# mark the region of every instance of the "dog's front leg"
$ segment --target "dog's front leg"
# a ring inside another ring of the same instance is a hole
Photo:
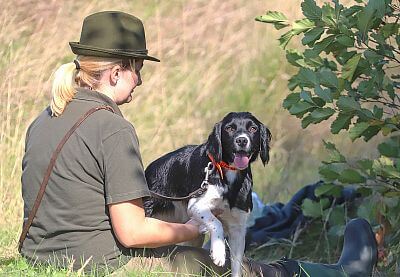
[[[210,254],[213,261],[216,265],[221,266],[225,265],[226,255],[223,227],[221,222],[213,215],[210,209],[206,203],[200,198],[192,198],[188,204],[188,213],[192,218],[201,223],[205,226],[210,233],[211,246],[210,250]]]
[[[231,260],[231,268],[233,277],[240,277],[242,272],[242,263],[244,254],[245,246],[246,226],[246,222],[248,217],[248,213],[242,210],[235,208],[231,209],[231,215],[234,219],[228,221],[228,238],[230,250]]]

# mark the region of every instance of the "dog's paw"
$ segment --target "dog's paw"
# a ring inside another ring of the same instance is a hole
[[[212,243],[210,253],[212,259],[214,263],[218,266],[224,266],[226,258],[225,244],[223,240],[217,240],[213,242]]]

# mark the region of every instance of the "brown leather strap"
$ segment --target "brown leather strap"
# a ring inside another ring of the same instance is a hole
[[[38,193],[32,209],[29,214],[27,222],[24,224],[22,232],[19,239],[18,251],[21,252],[22,245],[27,235],[34,218],[39,207],[42,199],[53,168],[59,153],[66,142],[69,138],[74,132],[82,123],[88,117],[93,113],[100,110],[108,110],[114,112],[111,106],[99,106],[91,109],[81,116],[78,120],[72,127],[65,135],[58,145],[56,149],[53,153],[51,159],[44,176]]]

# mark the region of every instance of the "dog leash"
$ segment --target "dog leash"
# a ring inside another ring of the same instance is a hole
[[[182,201],[187,200],[191,198],[195,198],[199,197],[204,194],[207,190],[209,185],[211,185],[208,180],[210,175],[213,170],[214,167],[212,162],[209,162],[205,168],[204,167],[205,177],[200,186],[200,188],[190,193],[186,196],[180,197],[176,197],[166,196],[153,191],[150,191],[150,193],[153,197],[166,200],[177,201]]]
[[[79,118],[78,120],[65,135],[62,139],[53,153],[39,189],[36,199],[34,203],[33,207],[29,213],[28,219],[26,223],[24,224],[22,232],[19,239],[18,250],[21,253],[22,246],[31,225],[39,207],[42,199],[52,171],[59,153],[67,141],[77,128],[92,114],[97,111],[102,110],[108,110],[114,113],[113,107],[108,106],[100,106],[92,108]]]

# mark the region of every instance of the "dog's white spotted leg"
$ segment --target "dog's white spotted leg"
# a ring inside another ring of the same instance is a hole
[[[240,277],[242,272],[242,264],[244,253],[245,247],[246,225],[247,218],[249,213],[239,209],[235,208],[231,209],[231,214],[234,219],[231,222],[236,224],[228,224],[228,237],[230,250],[231,260],[231,268],[233,277]]]
[[[211,246],[210,251],[210,255],[214,263],[219,266],[224,266],[226,259],[226,252],[224,238],[223,227],[221,222],[214,216],[209,208],[198,198],[194,198],[189,201],[188,208],[188,212],[191,217],[197,221],[202,223],[207,229],[210,233]]]

